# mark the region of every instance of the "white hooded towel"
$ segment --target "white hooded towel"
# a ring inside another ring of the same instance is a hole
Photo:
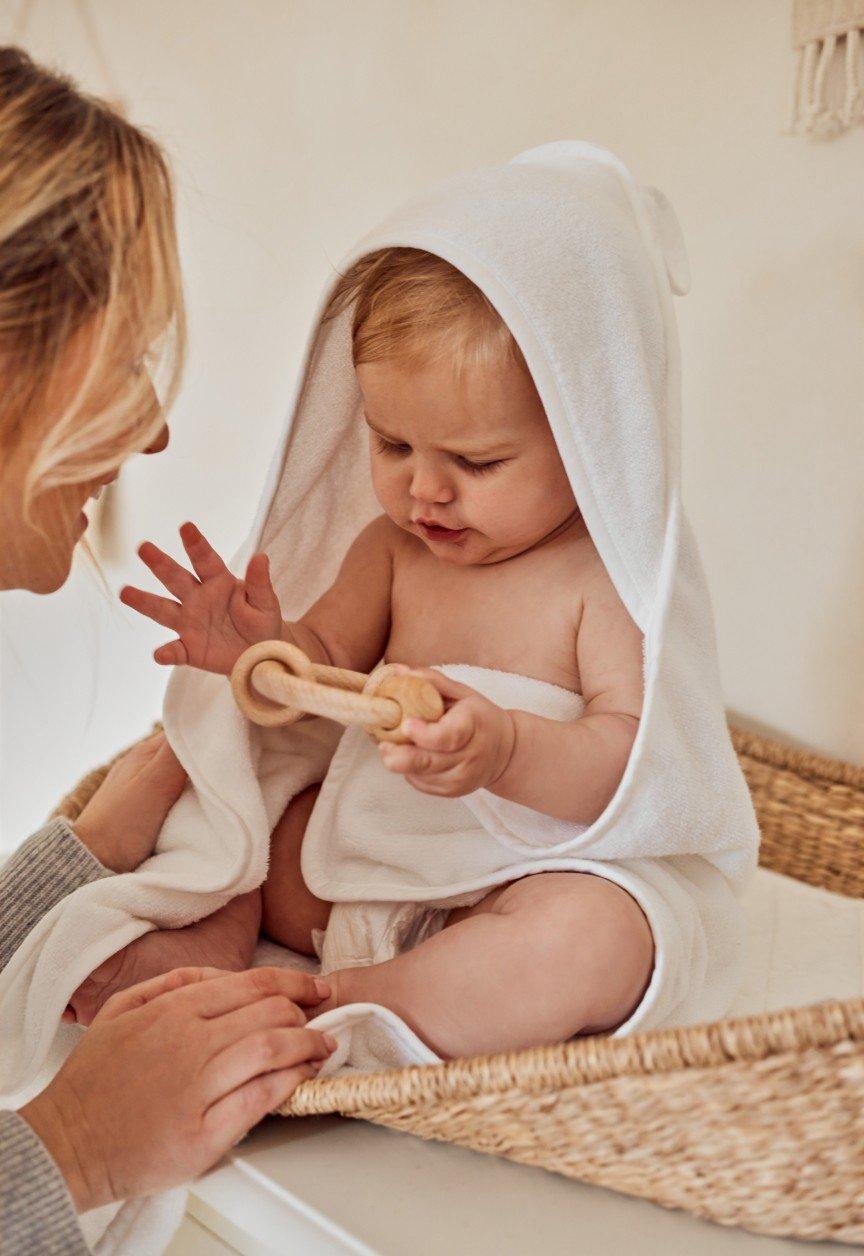
[[[457,177],[410,203],[363,240],[343,263],[385,246],[417,247],[439,255],[461,270],[484,292],[513,332],[532,374],[583,517],[607,570],[645,642],[645,700],[639,731],[621,784],[603,815],[589,828],[564,825],[481,791],[462,802],[498,845],[479,883],[491,885],[548,867],[595,871],[625,886],[641,903],[654,931],[657,959],[649,991],[624,1031],[721,1017],[734,997],[741,969],[738,893],[755,865],[758,837],[751,802],[725,727],[709,601],[693,537],[681,509],[679,474],[680,379],[672,294],[687,291],[687,262],[674,214],[662,193],[640,187],[616,156],[587,143],[563,141],[527,152],[505,165]],[[261,883],[266,873],[269,833],[292,795],[324,777],[342,729],[316,717],[275,734],[250,727],[235,708],[226,679],[180,668],[171,679],[165,703],[165,728],[192,784],[167,819],[156,855],[133,874],[100,880],[79,890],[42,920],[0,978],[3,1089],[22,1087],[47,1060],[62,1011],[71,993],[99,962],[150,928],[184,926]],[[365,433],[350,352],[350,310],[321,325],[332,284],[322,296],[287,425],[251,535],[237,564],[257,548],[266,548],[285,617],[297,619],[330,584],[351,540],[380,509],[372,492]],[[433,1058],[426,1048],[382,1014],[375,1032],[390,1043],[371,1057],[391,1063]],[[369,1014],[327,1015],[327,1028],[346,1031],[335,1065],[368,1063],[356,1028]]]

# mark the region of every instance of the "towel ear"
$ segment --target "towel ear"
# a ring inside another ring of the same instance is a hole
[[[690,268],[681,228],[675,211],[665,194],[655,187],[647,186],[641,188],[642,197],[648,212],[657,240],[662,252],[671,289],[675,295],[687,295],[691,286]]]

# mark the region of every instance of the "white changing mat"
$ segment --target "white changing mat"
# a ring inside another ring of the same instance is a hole
[[[742,1016],[829,1000],[864,997],[864,900],[853,899],[812,887],[785,876],[760,868],[746,889],[742,901],[746,926],[744,979],[728,1015]]]

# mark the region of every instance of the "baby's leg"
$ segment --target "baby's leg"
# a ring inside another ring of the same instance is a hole
[[[272,834],[268,876],[262,888],[263,909],[262,930],[269,938],[297,952],[311,955],[315,953],[312,944],[312,930],[326,928],[332,904],[315,897],[304,883],[300,867],[300,853],[305,830],[321,785],[316,783],[302,791],[291,800]]]
[[[432,1049],[445,1058],[528,1047],[562,1041],[576,1034],[612,1030],[630,1015],[646,990],[653,966],[653,939],[647,920],[635,900],[616,884],[588,873],[539,873],[490,892],[477,906],[452,912],[445,929],[412,950],[382,964],[328,974],[335,993],[327,1007],[361,1000],[382,1004],[400,1015]]]
[[[218,911],[188,927],[150,932],[108,959],[87,978],[70,999],[70,1009],[78,1023],[89,1024],[106,1000],[119,990],[180,966],[205,966],[240,972],[251,964],[262,925],[270,937],[295,950],[312,954],[311,928],[325,928],[331,907],[309,893],[300,875],[299,857],[303,834],[320,786],[315,785],[301,792],[289,804],[273,834],[269,875],[263,888],[238,897]]]
[[[213,967],[233,971],[242,971],[250,966],[258,939],[261,914],[261,893],[256,890],[232,900],[218,911],[189,926],[147,933],[100,965],[82,984],[71,998],[69,1005],[78,1023],[88,1025],[111,995],[130,986],[178,967],[193,966]]]

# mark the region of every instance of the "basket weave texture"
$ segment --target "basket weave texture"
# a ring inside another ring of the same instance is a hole
[[[864,1243],[864,999],[850,999],[622,1038],[589,1037],[553,1047],[303,1083],[282,1110],[285,1116],[338,1113],[540,1167],[719,1222],[770,1235]],[[762,832],[760,863],[767,868],[843,895],[864,898],[864,769],[796,750],[754,734],[733,730],[733,739],[754,800]],[[105,776],[106,767],[89,774],[57,810],[73,820]]]

